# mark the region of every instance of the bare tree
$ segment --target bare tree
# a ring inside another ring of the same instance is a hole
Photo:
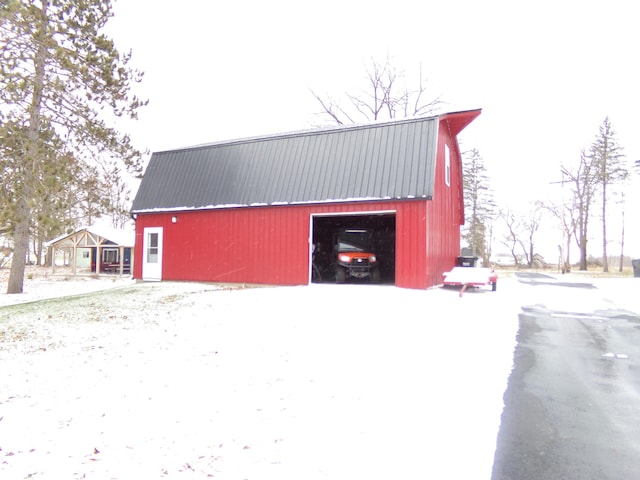
[[[569,272],[571,267],[570,258],[571,245],[576,232],[577,226],[575,196],[567,203],[548,203],[540,202],[541,207],[547,210],[557,221],[560,228],[563,233],[563,241],[564,245],[559,245],[560,255],[560,260],[559,262],[562,273]]]
[[[365,65],[366,77],[366,83],[365,88],[355,93],[345,92],[341,98],[335,98],[329,95],[322,95],[312,90],[312,94],[319,103],[322,110],[316,115],[339,125],[356,123],[362,121],[370,121],[428,115],[438,110],[441,103],[440,96],[428,100],[424,99],[427,93],[427,79],[424,78],[421,64],[415,88],[410,88],[405,84],[406,76],[405,71],[397,68],[388,56],[382,63],[372,58],[369,66]]]
[[[518,241],[523,251],[526,262],[529,267],[533,267],[536,258],[540,256],[535,253],[535,237],[541,225],[542,215],[541,216],[542,209],[541,205],[536,202],[531,207],[526,215],[522,217],[520,222],[522,227],[523,233],[526,237],[526,241],[521,238]]]
[[[522,234],[522,223],[520,217],[508,207],[505,209],[500,209],[497,216],[502,220],[506,228],[506,233],[504,233],[500,241],[504,245],[508,248],[512,256],[515,265],[519,266],[521,262],[521,255],[518,254],[518,248],[520,244],[519,240]]]
[[[524,263],[529,267],[533,267],[536,261],[542,258],[536,252],[535,245],[536,235],[541,225],[542,217],[542,207],[540,203],[536,202],[531,205],[527,213],[519,213],[514,211],[509,208],[499,210],[498,216],[503,222],[507,232],[503,234],[501,243],[509,249],[516,266],[520,266]]]
[[[576,239],[580,252],[579,270],[587,271],[587,257],[588,227],[590,216],[590,209],[593,203],[598,182],[598,166],[595,160],[592,156],[586,156],[584,149],[580,155],[580,161],[575,169],[570,169],[561,165],[561,172],[569,185],[573,196],[572,203],[576,210]]]
[[[110,165],[110,170],[105,170],[103,176],[104,180],[103,182],[105,190],[106,206],[106,210],[109,215],[112,227],[118,229],[123,229],[130,223],[131,219],[129,210],[131,203],[130,192],[129,188],[123,180],[125,173],[121,171],[118,164]]]

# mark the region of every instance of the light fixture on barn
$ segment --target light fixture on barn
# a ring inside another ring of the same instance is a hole
[[[177,223],[178,219],[177,216],[172,216],[171,220],[173,224]]]

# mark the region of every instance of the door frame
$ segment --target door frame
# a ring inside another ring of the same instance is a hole
[[[161,281],[162,279],[163,238],[163,227],[145,227],[143,231],[142,274],[142,280],[147,281]],[[149,262],[149,254],[148,249],[153,248],[157,249],[155,262]],[[153,247],[149,245],[149,236],[153,234],[157,234],[157,246]]]

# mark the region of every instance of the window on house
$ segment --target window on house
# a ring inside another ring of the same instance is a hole
[[[449,147],[445,143],[444,149],[445,147],[445,182],[447,186],[450,186],[451,171],[450,156],[450,151]]]
[[[116,249],[103,249],[102,254],[102,262],[105,263],[118,263],[119,261],[119,251]]]
[[[155,233],[148,233],[147,240],[147,263],[158,263],[159,243],[159,234],[154,232]]]

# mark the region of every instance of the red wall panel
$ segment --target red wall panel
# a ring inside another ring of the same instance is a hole
[[[429,201],[411,201],[403,204],[402,213],[396,216],[396,286],[411,288],[426,288],[430,286],[427,282],[426,242],[426,206]]]
[[[426,235],[426,212],[429,201],[413,200],[398,202],[374,202],[351,204],[333,204],[306,206],[287,206],[244,208],[201,211],[139,214],[136,221],[136,244],[134,278],[142,279],[142,240],[145,227],[163,227],[163,256],[162,279],[167,280],[179,280],[286,285],[303,285],[309,282],[309,242],[312,215],[391,211],[396,211],[396,285],[410,288],[428,288],[425,241]],[[175,224],[170,220],[174,215],[178,219]]]
[[[460,256],[460,228],[461,222],[464,217],[462,187],[462,171],[461,158],[456,138],[449,130],[446,122],[440,122],[434,181],[434,196],[432,201],[427,204],[427,240],[426,245],[427,255],[427,284],[432,285],[442,284],[442,273],[450,270],[455,264],[456,257]],[[445,145],[449,146],[450,158],[450,185],[445,184]]]

